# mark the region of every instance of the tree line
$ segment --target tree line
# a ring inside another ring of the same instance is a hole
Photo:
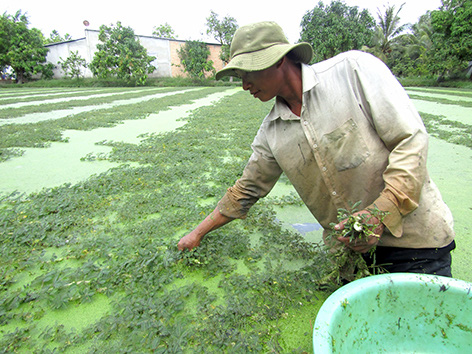
[[[426,12],[415,24],[403,24],[400,19],[403,6],[387,5],[377,11],[376,18],[367,10],[345,4],[342,0],[333,0],[326,6],[321,0],[315,8],[306,12],[301,21],[300,41],[309,42],[315,49],[314,62],[324,60],[344,51],[356,49],[369,52],[383,60],[396,76],[403,77],[419,76],[435,77],[441,80],[448,78],[471,78],[472,68],[472,0],[443,0],[438,10]],[[92,62],[88,63],[74,51],[68,58],[60,59],[59,63],[66,76],[79,78],[83,68],[88,67],[96,78],[116,78],[139,85],[145,84],[148,75],[155,70],[151,63],[154,59],[139,42],[132,28],[123,26],[118,21],[116,25],[101,26],[99,36],[100,42]],[[3,14],[0,18],[0,69],[4,74],[11,67],[17,82],[22,83],[38,73],[43,78],[52,78],[54,65],[46,62],[47,49],[45,44],[70,40],[70,35],[61,36],[55,29],[47,38],[36,28],[29,28],[28,17],[19,10],[15,15]],[[186,41],[179,52],[183,68],[192,78],[201,79],[206,75],[214,73],[213,64],[208,58],[210,53],[205,43],[198,41]],[[232,37],[238,26],[236,20],[229,15],[220,20],[219,15],[211,11],[206,23],[207,31],[222,47],[220,58],[223,62],[229,62],[229,49]],[[175,32],[169,23],[154,27],[153,36],[176,39]]]
[[[324,60],[346,50],[357,49],[369,52],[383,60],[395,75],[402,77],[417,76],[434,76],[440,79],[447,78],[463,78],[471,73],[466,71],[472,61],[472,0],[443,0],[439,10],[425,12],[415,24],[401,24],[401,12],[404,4],[399,7],[387,5],[377,11],[377,22],[367,9],[361,11],[356,7],[351,7],[340,1],[332,1],[330,5],[326,6],[321,2],[312,10],[307,12],[302,19],[301,40],[311,43],[315,49],[315,61]]]

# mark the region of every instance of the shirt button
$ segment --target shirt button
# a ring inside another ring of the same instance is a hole
[[[309,124],[307,123],[309,122],[305,121],[302,123],[306,126]]]
[[[338,195],[337,194],[336,191],[333,191],[332,194],[334,196]]]
[[[324,167],[323,166],[322,171],[326,172],[324,171],[327,171],[327,169],[328,168]]]
[[[313,147],[315,149],[319,146],[316,144],[314,144]]]

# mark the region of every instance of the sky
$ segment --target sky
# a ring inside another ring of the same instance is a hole
[[[232,2],[220,0],[181,0],[175,3],[171,0],[135,0],[127,2],[122,1],[86,0],[73,1],[53,0],[2,0],[0,7],[1,14],[5,13],[14,15],[18,9],[27,14],[31,27],[39,28],[47,38],[54,29],[63,37],[67,32],[74,39],[83,38],[85,28],[98,30],[101,25],[115,24],[119,21],[125,26],[131,27],[137,35],[151,35],[155,27],[167,23],[173,28],[178,39],[185,40],[201,40],[211,42],[215,41],[206,35],[206,20],[212,10],[222,19],[227,16],[234,17],[239,26],[261,21],[275,21],[281,26],[290,42],[298,42],[300,32],[300,23],[304,14],[317,6],[319,0],[294,0],[280,3],[281,5],[275,5],[275,0],[237,0]],[[439,8],[442,0],[343,0],[347,5],[369,10],[376,20],[378,9],[382,10],[387,4],[398,7],[405,3],[400,15],[401,23],[416,23],[419,17],[429,10],[435,10]],[[324,5],[329,5],[332,0],[323,0]],[[84,27],[84,21],[88,21],[90,26]]]

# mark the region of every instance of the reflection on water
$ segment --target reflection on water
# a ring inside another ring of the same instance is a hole
[[[316,223],[296,223],[290,225],[303,235],[313,231],[317,231],[321,229],[322,228],[320,224]]]

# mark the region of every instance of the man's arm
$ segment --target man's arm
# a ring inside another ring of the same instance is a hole
[[[261,198],[265,197],[273,187],[282,173],[281,169],[273,157],[266,141],[262,127],[256,136],[252,145],[253,152],[249,160],[244,169],[242,176],[235,183],[232,187],[228,188],[224,196],[221,198],[213,212],[207,217],[191,232],[185,236],[179,241],[178,246],[179,250],[192,249],[199,246],[202,239],[206,234],[226,224],[235,219],[244,219],[250,208]]]
[[[213,212],[208,215],[195,229],[185,236],[181,238],[178,244],[178,249],[182,251],[182,250],[186,249],[191,250],[194,248],[199,246],[201,240],[205,235],[211,231],[215,230],[235,219],[228,217],[219,212],[218,208],[215,208]]]
[[[403,218],[417,208],[426,173],[426,161],[428,145],[428,135],[420,116],[403,88],[390,71],[380,60],[370,55],[362,54],[362,58],[357,61],[356,73],[358,94],[363,101],[363,105],[372,124],[385,145],[390,150],[389,163],[383,174],[385,187],[381,194],[372,204],[388,214],[384,219],[383,223],[395,237],[401,237],[403,233]]]

